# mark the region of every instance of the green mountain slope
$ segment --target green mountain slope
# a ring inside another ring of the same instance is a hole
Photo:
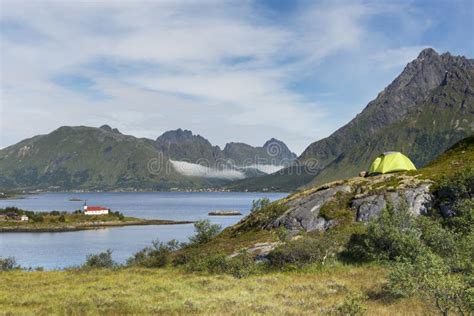
[[[357,175],[359,171],[368,169],[371,162],[381,153],[387,151],[400,151],[409,156],[416,166],[420,167],[424,166],[434,158],[459,140],[474,134],[474,68],[468,69],[455,68],[447,74],[445,79],[440,86],[434,89],[423,104],[416,108],[409,111],[406,118],[398,122],[389,125],[381,129],[366,142],[359,144],[341,155],[318,174],[311,183],[312,185]]]
[[[294,190],[305,183],[317,184],[336,179],[354,176],[360,171],[367,169],[372,159],[382,152],[392,150],[401,151],[410,156],[418,167],[423,166],[457,141],[474,133],[473,93],[474,89],[474,61],[461,56],[453,56],[448,53],[440,55],[432,49],[424,49],[416,59],[408,64],[400,75],[388,86],[359,114],[351,121],[328,137],[311,144],[302,154],[295,163],[298,167],[288,168],[272,175],[232,183],[229,187],[236,190],[247,189],[258,190],[273,188],[287,191]],[[300,170],[299,175],[294,173],[295,168]]]
[[[159,152],[152,140],[138,138],[121,134],[107,126],[96,128],[80,126],[76,127],[62,127],[47,135],[36,136],[4,149],[0,150],[0,187],[5,188],[73,189],[98,189],[102,190],[117,189],[167,189],[177,186],[191,187],[204,185],[202,180],[184,177],[175,172],[166,156]]]
[[[254,167],[242,168],[234,165],[236,160],[240,163],[247,161],[250,166],[263,159],[273,158],[268,147],[254,147],[244,144],[232,143],[226,147],[240,148],[244,147],[248,150],[236,151],[237,157],[231,152],[223,151],[217,146],[212,146],[208,140],[187,130],[167,131],[155,141],[121,134],[118,130],[105,125],[99,128],[81,126],[73,127],[62,127],[47,135],[36,136],[0,150],[0,189],[27,189],[60,190],[80,189],[87,190],[112,190],[116,189],[127,190],[142,189],[153,190],[216,188],[235,179],[260,175],[265,173]],[[278,144],[278,148],[286,149],[275,158],[280,158],[283,153],[295,160],[295,155],[282,143],[272,139],[271,145]],[[218,160],[233,162],[229,167],[219,165]],[[180,164],[175,161],[188,162]]]

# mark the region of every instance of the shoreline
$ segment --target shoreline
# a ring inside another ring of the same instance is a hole
[[[0,233],[13,233],[17,232],[20,233],[29,232],[33,233],[54,232],[69,232],[87,230],[92,230],[97,229],[118,227],[133,226],[160,225],[172,225],[193,224],[195,221],[184,221],[164,220],[154,219],[152,220],[138,220],[125,222],[117,221],[106,222],[96,223],[89,223],[74,225],[68,225],[52,227],[28,227],[24,225],[5,227],[0,227]]]

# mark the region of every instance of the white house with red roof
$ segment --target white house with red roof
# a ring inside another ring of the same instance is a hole
[[[89,206],[85,203],[83,208],[85,216],[86,215],[106,215],[109,213],[109,209],[106,208],[101,206]]]

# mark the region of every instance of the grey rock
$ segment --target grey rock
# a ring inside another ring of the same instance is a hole
[[[323,218],[319,217],[319,213],[322,206],[331,199],[339,192],[350,193],[352,190],[351,186],[347,185],[339,185],[334,187],[314,192],[304,197],[293,200],[288,203],[289,209],[282,215],[269,225],[266,227],[271,227],[275,228],[282,226],[291,231],[296,231],[303,230],[307,232],[317,230],[327,230],[333,223],[333,221],[328,221]]]
[[[416,187],[404,189],[394,192],[386,192],[365,197],[353,200],[351,204],[352,209],[356,212],[356,221],[367,221],[378,216],[382,210],[386,207],[389,201],[396,207],[401,207],[404,202],[409,212],[416,216],[420,215],[427,214],[428,210],[432,204],[434,198],[429,190],[430,184],[424,183]]]
[[[257,243],[252,246],[248,248],[245,248],[246,251],[254,256],[256,262],[262,262],[267,260],[267,258],[268,254],[278,246],[282,244],[281,242],[265,242],[263,243]],[[242,253],[239,251],[228,256],[228,258],[233,258],[238,256]]]

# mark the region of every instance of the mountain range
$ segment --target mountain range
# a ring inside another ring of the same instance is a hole
[[[384,151],[400,151],[409,156],[418,168],[422,167],[459,140],[474,134],[474,60],[461,56],[453,56],[449,53],[440,54],[428,47],[405,67],[401,74],[391,83],[352,120],[329,136],[313,143],[298,157],[282,142],[272,138],[259,148],[242,143],[227,143],[223,149],[210,143],[207,139],[188,130],[179,129],[165,132],[155,140],[124,135],[118,130],[105,125],[98,128],[81,126],[71,127],[61,127],[49,134],[36,136],[0,150],[0,188],[13,189],[17,188],[55,190],[73,189],[96,190],[135,189],[158,190],[207,188],[224,188],[232,190],[261,190],[292,191],[303,187],[351,177],[368,168],[374,158]]]
[[[283,142],[275,139],[268,140],[262,147],[254,147],[241,143],[230,143],[222,150],[200,135],[195,135],[190,131],[180,129],[166,132],[155,140],[124,135],[117,129],[104,124],[99,128],[80,126],[63,126],[48,134],[36,136],[0,150],[0,188],[19,189],[68,190],[72,189],[93,190],[158,190],[206,188],[220,186],[233,180],[273,172],[283,167],[283,163],[293,161],[296,157]]]
[[[437,156],[456,142],[474,133],[474,60],[461,56],[453,56],[449,53],[439,54],[430,47],[421,51],[417,58],[408,64],[397,78],[389,85],[353,119],[328,137],[310,144],[298,158],[294,165],[273,174],[253,179],[244,180],[231,184],[230,188],[236,190],[244,189],[256,190],[263,189],[289,191],[308,185],[322,184],[329,181],[351,177],[368,168],[373,159],[385,151],[401,151],[410,157],[417,167],[423,167]]]

